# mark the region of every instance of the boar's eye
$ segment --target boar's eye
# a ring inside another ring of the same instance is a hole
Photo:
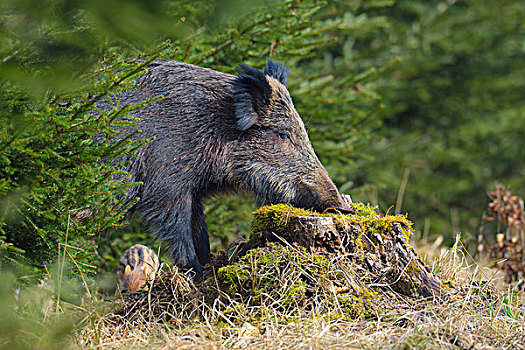
[[[287,132],[279,132],[279,137],[284,140],[291,140],[291,137],[289,133]]]

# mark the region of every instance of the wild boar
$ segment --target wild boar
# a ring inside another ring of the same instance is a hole
[[[194,270],[198,278],[202,273],[202,268],[210,259],[210,248],[202,200],[214,194],[237,191],[248,191],[254,194],[259,204],[289,203],[295,206],[322,211],[330,207],[347,208],[346,203],[313,150],[302,120],[295,108],[287,88],[288,68],[269,59],[263,72],[244,64],[237,69],[238,75],[226,74],[210,69],[173,61],[154,61],[138,80],[136,88],[113,97],[116,102],[133,104],[160,95],[164,97],[151,103],[134,114],[140,118],[141,139],[155,137],[139,153],[127,170],[132,174],[131,181],[143,182],[129,191],[128,200],[140,199],[132,209],[141,213],[152,231],[171,243],[171,252],[175,263],[181,267]]]

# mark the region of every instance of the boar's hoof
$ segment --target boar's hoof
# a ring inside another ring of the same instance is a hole
[[[203,276],[203,268],[201,264],[197,258],[195,258],[195,259],[189,262],[184,268],[185,271],[186,269],[186,274],[190,277],[195,281],[199,281]]]

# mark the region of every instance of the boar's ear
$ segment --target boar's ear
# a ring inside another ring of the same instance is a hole
[[[286,86],[289,72],[289,68],[277,62],[270,59],[268,59],[267,62],[266,66],[264,70],[264,74],[272,77],[276,79],[280,82],[285,86]]]
[[[235,111],[235,116],[237,119],[237,126],[241,131],[245,131],[254,125],[261,116],[265,114],[268,108],[272,93],[272,89],[267,80],[264,73],[245,64],[241,64],[237,70],[238,74],[234,84],[234,90],[233,95]]]

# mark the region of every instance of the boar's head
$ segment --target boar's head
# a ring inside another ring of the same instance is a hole
[[[230,169],[237,183],[255,193],[259,204],[289,203],[295,206],[320,211],[333,207],[347,211],[348,207],[312,148],[305,126],[294,106],[286,85],[289,69],[269,59],[263,72],[246,65],[241,65],[234,83],[234,103],[236,126],[240,132]]]

